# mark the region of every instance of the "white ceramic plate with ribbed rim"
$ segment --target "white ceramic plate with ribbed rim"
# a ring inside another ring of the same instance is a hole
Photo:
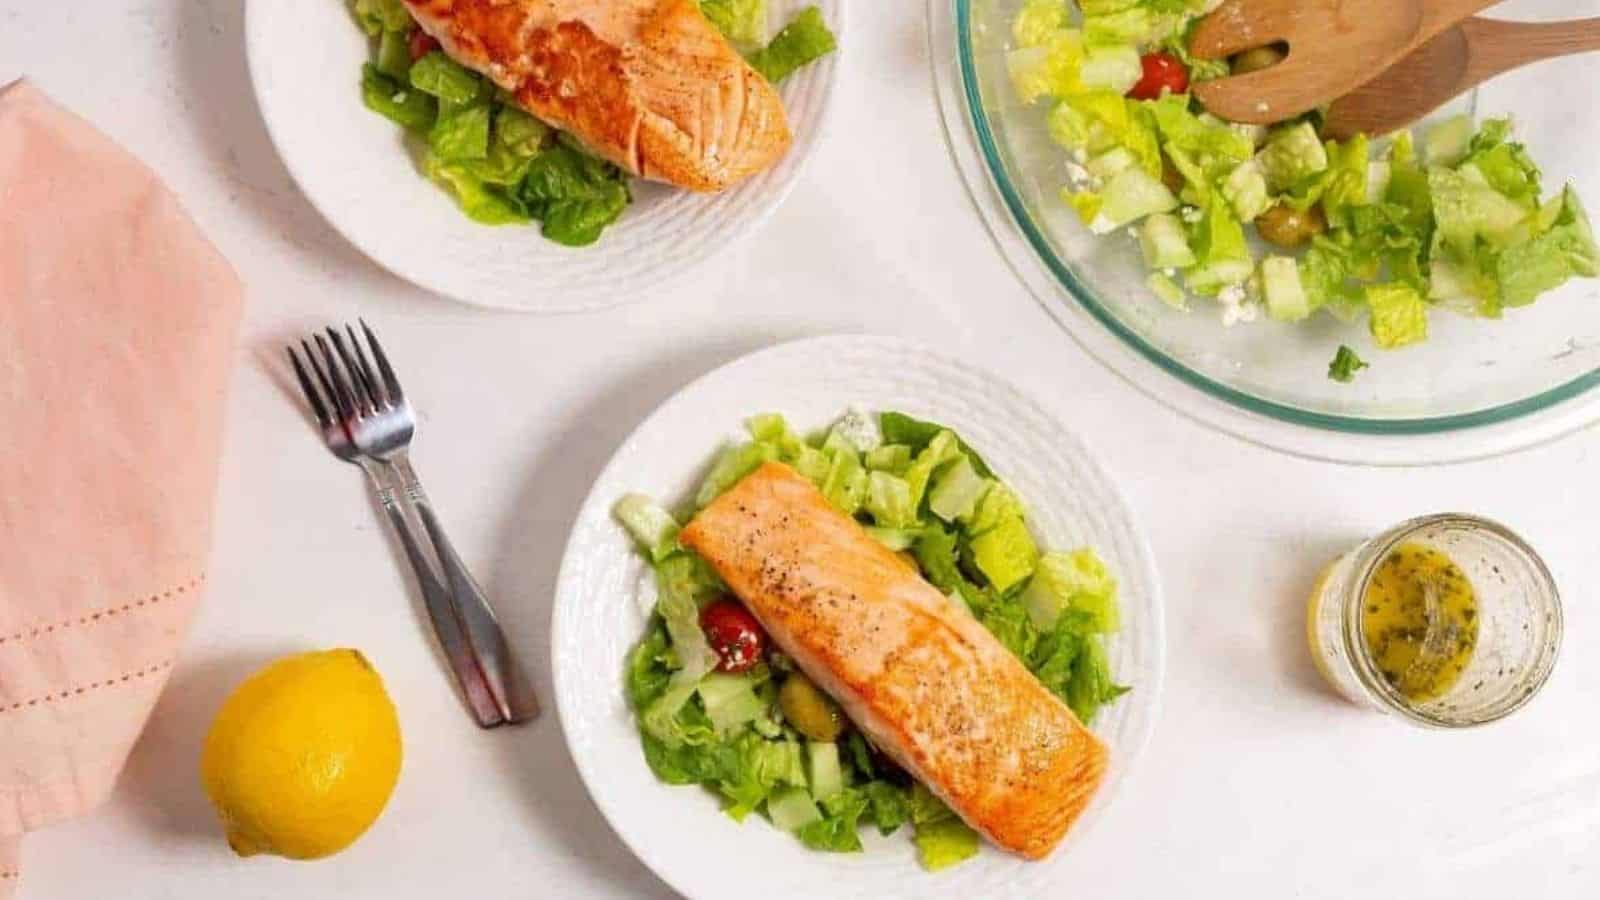
[[[710,259],[768,218],[792,188],[825,127],[842,51],[847,47],[845,0],[770,0],[774,30],[806,6],[817,5],[839,40],[840,49],[790,76],[780,87],[795,144],[776,166],[721,194],[697,194],[637,179],[633,180],[634,203],[594,246],[568,249],[542,238],[536,225],[483,226],[466,219],[445,191],[422,176],[398,126],[363,107],[359,71],[369,55],[368,41],[348,12],[346,0],[251,0],[246,17],[248,63],[257,101],[274,144],[304,194],[326,219],[361,251],[395,274],[437,293],[475,305],[548,313],[598,309],[643,299]]]
[[[1046,410],[996,376],[914,343],[878,337],[828,337],[792,342],[754,353],[703,376],[664,404],[626,440],[596,482],[574,525],[559,576],[551,636],[557,707],[574,760],[599,809],[630,848],[668,884],[692,898],[746,898],[754,884],[763,898],[880,898],[898,896],[1038,897],[1066,883],[1067,870],[1109,808],[1149,736],[1157,711],[1165,663],[1160,587],[1149,549],[1118,489],[1080,440]],[[722,814],[714,796],[698,787],[674,787],[657,782],[645,762],[623,687],[624,658],[647,624],[642,594],[650,573],[611,514],[612,505],[628,492],[645,492],[671,503],[690,495],[721,441],[738,432],[748,415],[781,411],[798,429],[822,428],[853,405],[871,411],[896,410],[946,424],[959,432],[1028,503],[1031,524],[1043,547],[1063,549],[1092,545],[1120,580],[1123,626],[1107,647],[1115,677],[1134,690],[1102,712],[1093,729],[1111,748],[1108,779],[1062,846],[1045,861],[1027,862],[987,847],[977,859],[935,875],[920,870],[906,832],[884,837],[863,828],[865,853],[845,855],[812,852],[756,815],[739,825]]]

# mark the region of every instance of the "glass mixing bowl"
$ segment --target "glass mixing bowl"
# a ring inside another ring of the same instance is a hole
[[[1026,106],[1015,98],[1005,68],[1013,18],[1025,0],[929,0],[929,39],[935,83],[950,149],[976,206],[1003,255],[1034,296],[1088,351],[1137,387],[1186,415],[1256,443],[1308,457],[1369,464],[1421,464],[1480,458],[1519,449],[1569,433],[1600,418],[1600,280],[1577,280],[1498,321],[1435,311],[1426,344],[1387,352],[1374,346],[1364,323],[1342,323],[1325,314],[1297,325],[1266,321],[1225,328],[1214,303],[1197,298],[1186,313],[1169,308],[1150,293],[1138,243],[1122,235],[1093,236],[1059,198],[1068,155],[1047,136],[1044,105]],[[1471,112],[1481,117],[1514,114],[1519,135],[1544,170],[1546,194],[1571,181],[1594,208],[1600,209],[1600,77],[1600,61],[1574,56],[1505,75],[1441,113]],[[1522,0],[1495,8],[1504,18],[1551,19],[1600,14],[1600,0]],[[1371,365],[1350,385],[1328,379],[1328,364],[1341,344],[1349,344]]]

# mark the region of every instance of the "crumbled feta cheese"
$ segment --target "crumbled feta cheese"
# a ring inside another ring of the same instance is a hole
[[[1255,322],[1259,312],[1259,304],[1250,301],[1245,288],[1241,285],[1228,285],[1221,290],[1216,299],[1221,307],[1221,317],[1223,325],[1230,328],[1238,324]]]
[[[879,446],[883,441],[876,422],[861,405],[857,404],[849,406],[844,415],[835,423],[834,428],[847,442],[859,452],[865,453]]]
[[[1069,187],[1072,191],[1077,192],[1097,190],[1101,186],[1099,182],[1088,169],[1077,163],[1069,161],[1065,164]]]
[[[1116,225],[1102,214],[1095,217],[1091,222],[1089,226],[1092,233],[1098,235],[1106,235],[1116,230]]]
[[[1183,206],[1180,211],[1180,217],[1184,222],[1192,224],[1199,221],[1203,217],[1203,213],[1198,207],[1192,206]]]

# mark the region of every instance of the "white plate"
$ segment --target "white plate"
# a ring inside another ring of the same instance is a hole
[[[889,338],[834,337],[800,341],[757,352],[708,374],[668,401],[629,437],[599,477],[576,521],[559,576],[552,635],[557,706],[570,749],[590,792],[613,828],[641,859],[674,888],[693,898],[747,898],[753,884],[764,899],[904,896],[1039,897],[1059,881],[1060,870],[1109,807],[1150,733],[1161,689],[1164,663],[1162,608],[1152,557],[1123,498],[1081,442],[1038,405],[998,378],[916,344]],[[872,411],[899,410],[955,428],[1030,505],[1032,527],[1044,546],[1061,549],[1092,545],[1120,579],[1123,628],[1107,648],[1116,678],[1135,689],[1103,712],[1093,728],[1112,749],[1107,781],[1061,848],[1046,861],[1030,863],[986,847],[978,859],[934,876],[919,869],[906,832],[884,838],[864,828],[865,853],[841,855],[812,852],[756,816],[739,825],[722,814],[715,798],[702,788],[658,783],[645,762],[622,686],[625,656],[646,626],[641,591],[650,574],[609,511],[626,492],[643,491],[669,502],[689,496],[720,442],[753,413],[777,410],[799,428],[822,428],[853,404]]]
[[[714,195],[695,194],[640,180],[633,181],[635,202],[594,246],[569,249],[542,238],[536,225],[486,226],[471,222],[456,207],[452,198],[420,174],[397,125],[363,107],[359,71],[369,56],[368,40],[351,18],[345,0],[253,0],[246,11],[247,53],[254,91],[273,142],[307,198],[344,236],[381,266],[423,287],[472,304],[547,313],[596,309],[641,299],[684,274],[753,229],[777,208],[794,184],[823,129],[846,37],[844,0],[773,0],[770,18],[776,27],[806,5],[818,5],[842,48],[785,79],[781,91],[795,141],[778,165],[729,191]]]

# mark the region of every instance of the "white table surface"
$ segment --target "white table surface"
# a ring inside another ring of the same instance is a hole
[[[604,459],[644,414],[696,374],[777,339],[844,331],[916,336],[987,364],[1039,396],[1096,447],[1131,499],[1154,547],[1165,584],[1170,648],[1163,717],[1121,800],[1063,869],[1062,897],[1161,897],[1539,897],[1600,897],[1600,668],[1586,651],[1600,643],[1600,434],[1593,431],[1506,459],[1432,470],[1364,471],[1290,459],[1203,429],[1136,393],[1086,357],[1016,283],[981,229],[946,154],[931,93],[921,0],[856,2],[833,128],[791,199],[768,224],[680,289],[609,313],[548,319],[479,312],[429,295],[382,272],[331,231],[296,190],[259,122],[247,80],[238,0],[141,0],[62,3],[0,0],[0,83],[24,74],[138,154],[165,177],[243,276],[250,292],[232,401],[210,592],[179,666],[110,804],[96,815],[27,838],[23,898],[354,898],[671,896],[610,832],[579,783],[553,713],[520,730],[479,733],[458,704],[358,473],[331,460],[284,391],[278,353],[287,334],[360,315],[377,324],[424,416],[416,458],[464,556],[488,587],[544,698],[552,696],[547,637],[552,588],[568,525]],[[1496,727],[1468,733],[1428,733],[1342,704],[1321,687],[1303,645],[1302,600],[1317,569],[1356,540],[1410,515],[1447,509],[1476,511],[1511,523],[1544,553],[1567,596],[1566,650],[1550,684],[1529,708]],[[384,818],[349,852],[313,865],[234,857],[224,844],[195,777],[200,739],[229,685],[277,653],[338,645],[357,645],[376,661],[399,705],[407,738],[404,776]],[[937,896],[937,878],[911,877],[907,896]],[[329,90],[353,90],[343,73],[329,73]]]

